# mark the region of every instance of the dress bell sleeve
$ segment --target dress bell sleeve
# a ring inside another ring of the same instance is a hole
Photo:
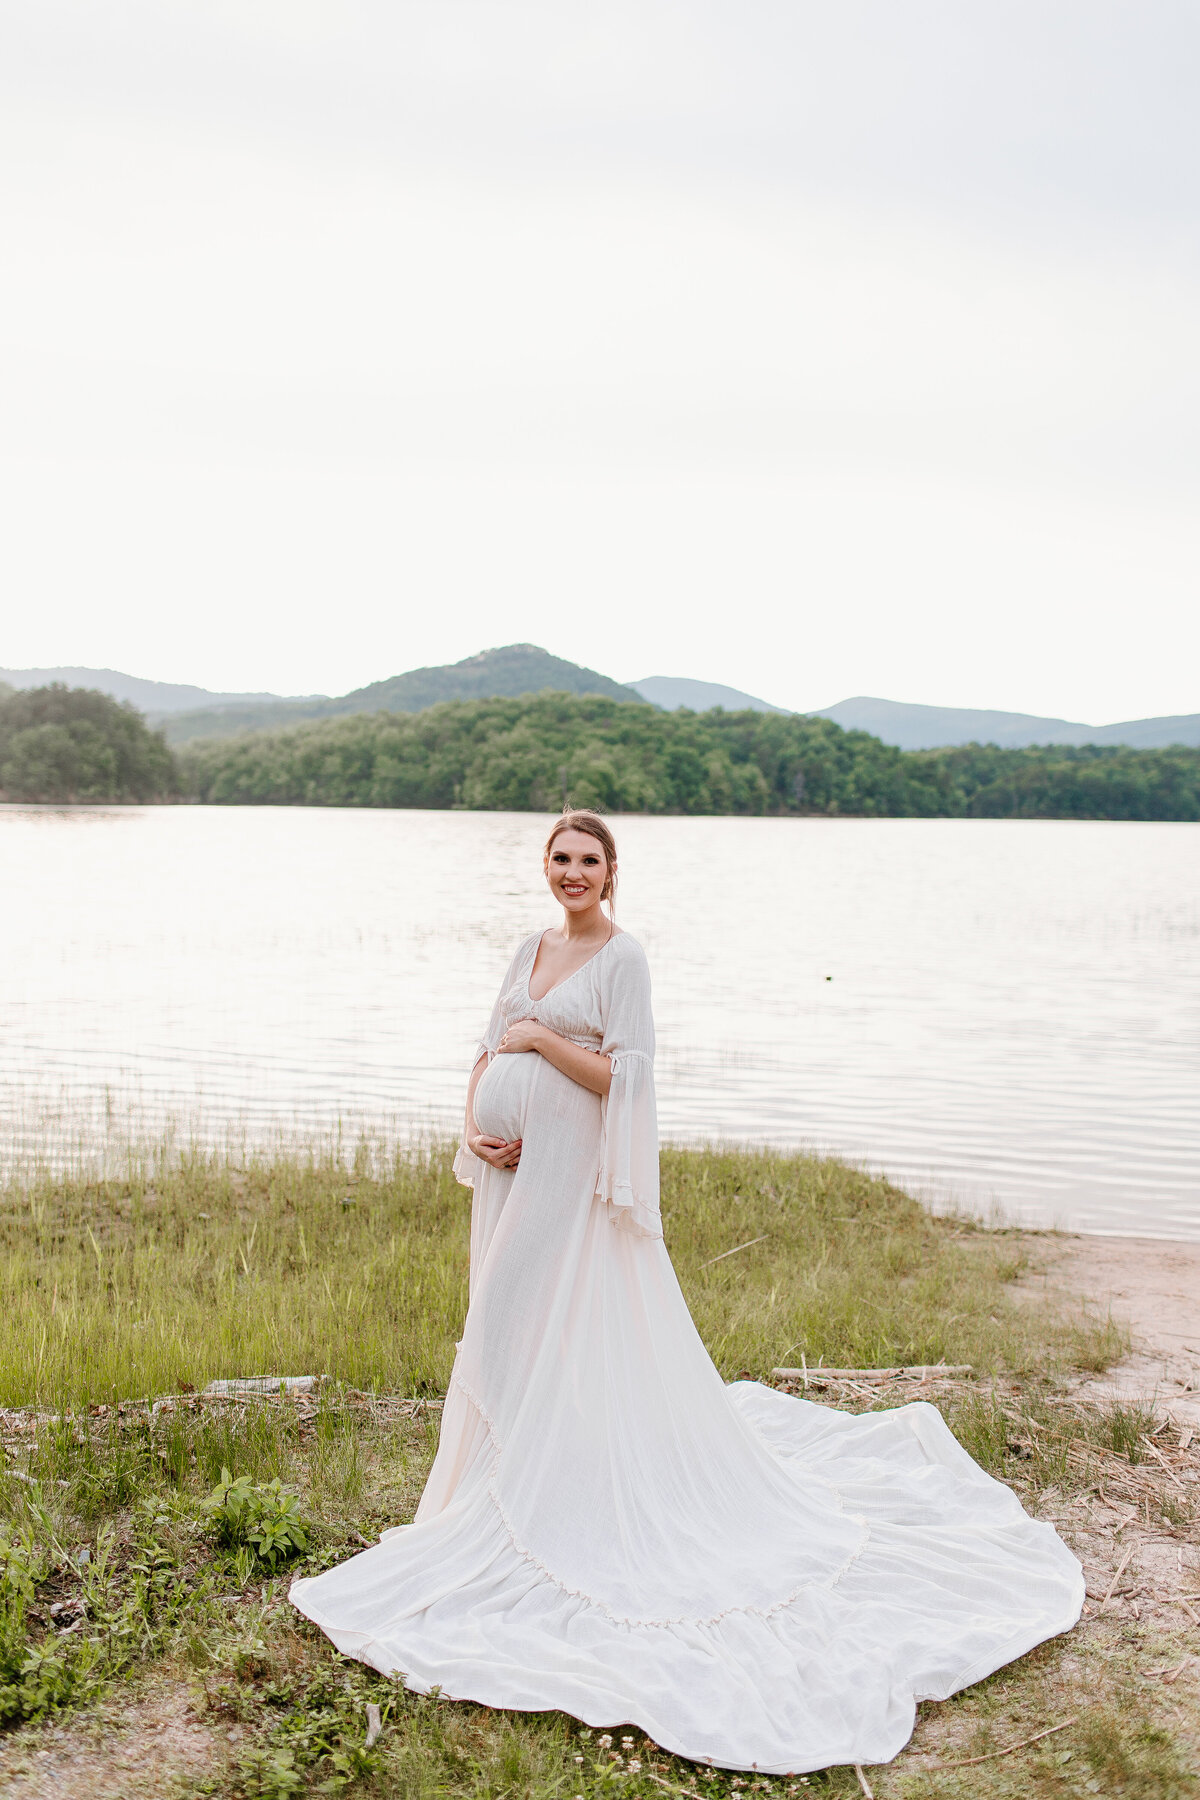
[[[472,1072],[481,1058],[486,1057],[489,1064],[496,1053],[505,1030],[504,1001],[515,979],[520,963],[528,948],[530,940],[525,940],[513,958],[499,989],[491,1014],[487,1028],[475,1048],[471,1063]],[[453,1174],[461,1184],[473,1188],[484,1164],[467,1147],[464,1133],[452,1166]]]
[[[610,960],[601,984],[603,1023],[602,1052],[612,1060],[612,1082],[603,1100],[599,1167],[596,1194],[606,1205],[613,1225],[641,1236],[661,1238],[658,1133],[653,1068],[655,1038],[651,1004],[649,969],[642,949],[631,940],[622,939],[622,951]]]

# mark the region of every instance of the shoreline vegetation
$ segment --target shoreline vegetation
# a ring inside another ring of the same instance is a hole
[[[361,712],[187,742],[176,751],[129,706],[89,690],[54,687],[0,695],[0,798],[14,803],[132,802],[556,812],[564,800],[606,812],[687,815],[1021,818],[1194,822],[1200,820],[1200,749],[1183,746],[1149,750],[1090,745],[1004,749],[980,743],[930,751],[904,751],[822,717],[781,713],[665,711],[647,704],[591,694],[556,693],[440,702],[415,712]]]
[[[704,1769],[663,1754],[639,1732],[587,1730],[563,1716],[503,1713],[415,1694],[338,1655],[285,1601],[291,1573],[326,1568],[411,1516],[436,1444],[438,1414],[465,1305],[470,1195],[453,1181],[448,1150],[180,1154],[163,1144],[109,1175],[35,1173],[0,1192],[0,1274],[9,1326],[0,1350],[0,1787],[22,1796],[217,1795],[244,1800],[323,1793],[473,1800],[657,1800],[665,1791],[711,1800],[875,1795],[877,1800],[1065,1800],[1098,1793],[1133,1800],[1196,1800],[1200,1681],[1191,1614],[1200,1585],[1200,1447],[1150,1404],[1087,1401],[1082,1383],[1124,1355],[1128,1336],[1109,1316],[1029,1279],[1052,1260],[1055,1240],[932,1215],[896,1186],[831,1159],[718,1148],[663,1151],[664,1216],[669,1247],[702,1336],[725,1378],[768,1379],[778,1367],[855,1370],[938,1364],[924,1383],[826,1380],[809,1399],[855,1409],[926,1399],[939,1407],[970,1452],[1083,1554],[1090,1596],[1082,1625],[941,1706],[921,1706],[915,1742],[888,1768],[772,1779]],[[320,1377],[309,1391],[276,1396],[204,1395],[210,1381],[271,1375]]]
[[[1200,750],[1054,746],[1016,751],[976,745],[929,752],[900,751],[863,731],[846,731],[829,719],[787,714],[666,711],[602,697],[552,694],[438,704],[422,712],[362,714],[187,745],[178,753],[182,792],[208,804],[282,804],[555,811],[568,795],[572,803],[614,813],[780,816],[842,815],[1199,820],[1200,816]]]
[[[163,801],[178,794],[179,770],[162,731],[151,731],[139,711],[96,690],[69,688],[62,684],[15,691],[0,683],[0,798],[11,800],[137,803]]]

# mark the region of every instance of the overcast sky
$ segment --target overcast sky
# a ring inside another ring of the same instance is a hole
[[[92,664],[223,689],[328,692],[523,639],[625,679],[660,673],[723,681],[800,709],[859,693],[1107,720],[1200,709],[1199,255],[1200,13],[1192,0],[722,0],[5,0],[0,6],[1,665]]]

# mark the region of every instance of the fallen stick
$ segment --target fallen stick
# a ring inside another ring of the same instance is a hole
[[[652,1781],[669,1792],[688,1796],[688,1800],[701,1800],[700,1796],[693,1790],[679,1788],[667,1782],[648,1769],[643,1769],[642,1773]]]
[[[707,1267],[747,1248],[753,1246],[766,1240],[767,1233],[727,1250],[701,1264],[700,1267]]]
[[[1189,1655],[1173,1670],[1162,1677],[1164,1684],[1172,1685],[1195,1658]]]
[[[201,1392],[200,1398],[240,1399],[311,1393],[322,1379],[318,1376],[272,1376],[251,1378],[213,1379]]]
[[[105,1416],[111,1411],[119,1417],[145,1410],[156,1416],[161,1409],[173,1410],[178,1404],[191,1409],[202,1404],[236,1405],[287,1400],[315,1405],[317,1401],[316,1386],[324,1377],[268,1378],[271,1385],[264,1387],[257,1378],[246,1382],[212,1382],[203,1390],[149,1398],[124,1400],[98,1409],[93,1416]],[[445,1404],[442,1398],[373,1394],[352,1388],[330,1393],[324,1403],[332,1409],[353,1401],[388,1409],[394,1406],[407,1415],[418,1416],[425,1410],[440,1411]],[[73,1414],[47,1415],[48,1422],[75,1418]]]
[[[933,1379],[964,1378],[972,1374],[972,1365],[955,1365],[940,1364],[903,1366],[887,1368],[834,1368],[828,1367],[774,1368],[771,1375],[776,1379],[803,1382],[807,1384],[835,1381],[885,1382],[900,1379],[922,1381]]]
[[[997,1751],[966,1759],[924,1765],[922,1772],[935,1772],[973,1765],[1006,1756],[1031,1745],[1044,1738],[1066,1729],[1077,1722],[1078,1714],[1056,1725],[1043,1730],[1026,1739]]]
[[[873,1790],[868,1782],[861,1765],[855,1764],[853,1768],[865,1800],[874,1800]]]
[[[1143,1440],[1152,1453],[1161,1464],[1168,1476],[1181,1492],[1185,1492],[1184,1486],[1178,1479],[1170,1467],[1162,1453],[1152,1441],[1150,1437],[1143,1434]]]
[[[149,1403],[152,1417],[163,1410],[172,1411],[177,1404],[239,1403],[283,1398],[294,1399],[312,1396],[322,1378],[318,1376],[268,1377],[212,1380],[203,1390],[161,1396]],[[142,1402],[128,1402],[133,1405],[146,1404]]]
[[[1122,1574],[1133,1554],[1136,1546],[1131,1545],[1123,1557],[1101,1602],[1101,1610],[1105,1609],[1113,1595]]]
[[[1176,1596],[1175,1598],[1178,1604],[1182,1605],[1195,1625],[1200,1626],[1200,1616],[1189,1603],[1188,1599],[1183,1596]]]

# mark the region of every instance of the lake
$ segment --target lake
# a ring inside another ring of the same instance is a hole
[[[645,944],[655,980],[661,1129],[667,1139],[748,1139],[834,1150],[888,1173],[930,1199],[1037,1225],[1200,1239],[1200,827],[1188,824],[631,817],[614,821],[622,853],[618,919]],[[457,1124],[470,1056],[517,938],[556,916],[539,874],[544,820],[534,815],[269,808],[40,808],[0,807],[0,1131],[9,1168],[37,1154],[94,1156],[169,1121],[207,1141],[361,1129],[401,1137]]]

